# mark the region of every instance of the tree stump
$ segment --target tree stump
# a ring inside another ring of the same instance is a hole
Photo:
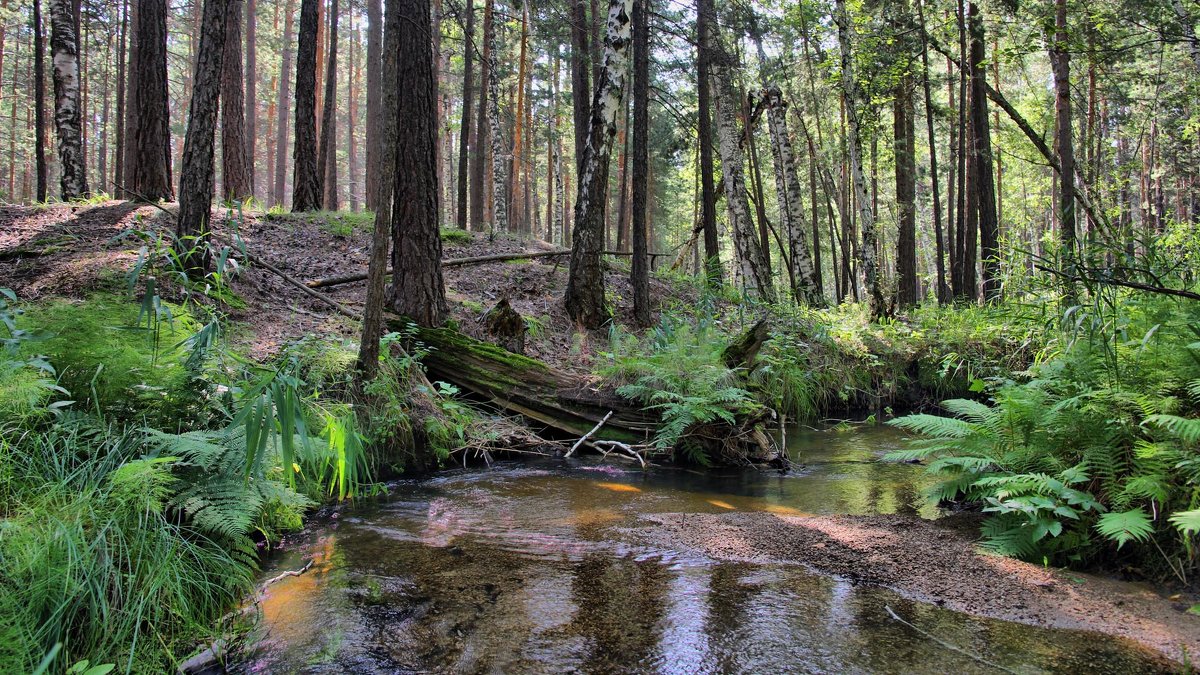
[[[512,308],[507,298],[503,298],[483,317],[489,335],[495,339],[497,344],[510,352],[523,355],[525,351],[525,338],[527,327],[523,317]]]

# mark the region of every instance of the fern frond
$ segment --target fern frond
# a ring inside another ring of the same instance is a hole
[[[1184,442],[1190,444],[1200,443],[1200,418],[1188,418],[1172,415],[1164,415],[1160,414],[1147,417],[1145,423],[1163,428]]]
[[[968,436],[976,431],[977,427],[969,422],[954,418],[923,414],[916,414],[890,420],[888,424],[917,434],[939,438],[962,438]]]
[[[1101,515],[1095,527],[1097,531],[1106,537],[1117,542],[1119,548],[1130,541],[1135,541],[1141,543],[1148,541],[1154,529],[1149,515],[1140,507],[1129,511],[1108,513]]]

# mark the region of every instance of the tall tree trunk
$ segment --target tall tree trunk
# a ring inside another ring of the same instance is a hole
[[[608,318],[605,303],[601,254],[604,242],[604,208],[611,152],[627,78],[633,0],[610,0],[605,43],[604,65],[596,84],[595,94],[590,107],[590,118],[577,189],[573,243],[565,302],[568,313],[575,321],[589,328],[600,327]]]
[[[475,144],[474,151],[471,157],[469,194],[470,202],[469,226],[476,229],[483,229],[485,225],[485,167],[489,145],[488,122],[488,108],[490,96],[491,66],[491,46],[487,37],[492,28],[493,16],[493,0],[484,0],[484,27],[483,53],[480,62],[480,80],[479,105],[476,113]]]
[[[381,0],[365,0],[368,23],[366,55],[367,94],[365,166],[365,201],[368,209],[376,210],[380,207],[379,194],[381,188],[380,177],[383,168],[381,155],[383,154],[380,137],[381,129],[381,83],[383,27],[383,13]],[[394,167],[389,166],[387,171],[393,171]],[[473,0],[466,1],[473,4]]]
[[[650,188],[649,161],[649,82],[650,76],[649,53],[649,26],[650,0],[635,0],[633,12],[633,107],[632,246],[631,281],[634,305],[634,319],[639,326],[649,326],[651,318],[649,283],[648,199]]]
[[[715,24],[705,35],[708,41],[703,47],[709,52],[712,82],[716,95],[716,115],[718,144],[721,160],[729,222],[732,233],[738,267],[743,285],[749,295],[768,301],[774,300],[774,292],[769,268],[749,208],[744,170],[745,164],[740,143],[742,135],[737,122],[740,107],[733,81],[733,69],[736,64],[726,48]]]
[[[48,201],[48,180],[45,150],[45,82],[44,41],[40,5],[42,0],[33,0],[32,28],[35,54],[34,59],[34,105],[35,123],[34,138],[36,185],[36,197],[38,204]]]
[[[348,189],[349,205],[352,212],[359,212],[359,201],[357,188],[359,179],[357,139],[358,113],[358,91],[361,87],[360,43],[358,30],[355,25],[355,13],[350,13],[350,19],[351,59],[347,98],[348,98],[348,114],[346,135],[347,139],[347,151]]]
[[[214,172],[214,144],[223,66],[226,19],[231,10],[232,0],[204,0],[199,47],[180,176],[180,193],[177,236],[180,255],[190,275],[199,277],[207,270],[209,263],[207,241],[213,194]]]
[[[457,173],[456,216],[456,224],[458,228],[464,230],[468,229],[469,206],[468,197],[470,156],[472,152],[478,152],[478,148],[471,143],[471,126],[474,91],[474,60],[475,54],[474,31],[475,18],[474,0],[466,0],[464,11],[466,15],[464,27],[464,67],[462,97],[462,114],[459,129],[459,152]]]
[[[814,267],[808,239],[808,224],[805,217],[803,201],[794,152],[787,126],[786,117],[787,104],[779,87],[769,84],[763,92],[770,135],[776,186],[780,205],[781,228],[787,237],[789,277],[791,281],[793,294],[796,300],[815,306],[824,306],[824,300],[820,279]]]
[[[258,114],[257,83],[258,79],[257,62],[257,0],[246,0],[245,20],[246,24],[245,83],[245,151],[248,162],[247,178],[250,196],[256,196],[258,182],[256,176],[258,163],[256,155],[257,145],[257,120]]]
[[[398,76],[400,50],[401,14],[398,1],[387,2],[386,17],[376,17],[375,29],[378,33],[380,62],[376,63],[379,91],[377,108],[376,133],[379,146],[374,157],[379,164],[377,169],[374,199],[376,203],[363,326],[358,362],[361,383],[373,379],[378,369],[386,291],[385,278],[392,225],[392,207],[397,159],[397,117],[399,110]]]
[[[321,174],[317,159],[316,112],[316,90],[318,11],[319,0],[301,0],[300,24],[297,45],[297,66],[295,96],[295,124],[293,198],[292,210],[299,212],[319,210],[322,203]]]
[[[971,75],[971,114],[973,153],[973,169],[971,187],[976,196],[976,202],[979,214],[979,237],[981,250],[983,290],[985,298],[990,301],[998,299],[1000,294],[1000,271],[999,226],[996,209],[996,198],[989,118],[987,109],[986,56],[982,18],[977,3],[969,2]]]
[[[856,205],[858,209],[862,238],[859,252],[871,318],[876,319],[883,317],[887,310],[880,276],[877,256],[878,237],[872,203],[866,187],[861,158],[862,154],[859,115],[857,108],[859,98],[857,81],[853,72],[850,34],[852,26],[844,0],[837,0],[835,20],[838,26],[838,38],[841,55],[841,82],[846,103],[846,112],[848,127],[848,155]]]
[[[923,87],[932,190],[934,223],[936,244],[936,291],[939,304],[946,304],[951,297],[946,283],[945,256],[945,248],[940,187],[938,174],[937,145],[934,124],[934,109],[931,90],[931,73],[928,56],[928,37],[923,8],[925,0],[918,0],[918,17],[922,39]]]
[[[336,102],[337,98],[337,72],[339,5],[338,0],[331,0],[328,34],[329,45],[321,126],[321,134],[317,164],[320,177],[318,183],[324,209],[335,212],[339,207],[338,181],[336,156],[337,120]]]
[[[519,41],[517,93],[511,164],[510,212],[515,230],[521,232],[527,231],[529,213],[521,213],[524,196],[521,191],[522,185],[522,165],[525,128],[525,83],[529,69],[527,65],[529,36],[529,16],[527,0],[521,4],[521,31]]]
[[[1060,238],[1064,257],[1072,266],[1077,255],[1074,175],[1076,164],[1072,137],[1070,77],[1070,54],[1068,42],[1066,0],[1055,0],[1055,27],[1050,55],[1055,86],[1055,142],[1060,167],[1057,189],[1059,214]]]
[[[241,202],[252,196],[249,174],[251,169],[246,153],[247,144],[245,130],[245,101],[243,87],[242,54],[242,0],[231,0],[226,18],[221,95],[222,199],[228,202]],[[145,51],[145,44],[140,48]]]
[[[507,232],[509,226],[507,218],[506,191],[507,182],[503,138],[498,102],[499,94],[499,74],[497,70],[497,45],[492,0],[489,0],[485,11],[485,32],[484,39],[488,49],[487,85],[488,89],[487,116],[490,133],[492,165],[491,181],[492,187],[492,231]]]
[[[895,159],[895,188],[898,224],[896,258],[897,304],[902,307],[915,305],[919,298],[916,241],[916,182],[915,109],[912,74],[905,67],[898,79],[894,89],[893,110],[893,151]],[[910,22],[907,1],[899,7],[900,20],[895,22],[896,34],[905,34]],[[909,41],[905,39],[902,44],[907,45]]]
[[[135,197],[123,189],[132,176],[134,164],[138,161],[136,145],[133,138],[136,130],[141,124],[138,115],[139,106],[138,102],[139,90],[135,83],[139,81],[137,71],[140,61],[138,28],[141,2],[137,0],[130,0],[129,19],[128,48],[126,78],[127,85],[124,118],[124,132],[122,144],[118,146],[117,151],[122,157],[123,169],[123,177],[122,190],[118,193],[127,198]]]
[[[967,170],[968,155],[967,148],[969,108],[968,103],[968,65],[965,9],[960,1],[955,10],[958,30],[959,51],[957,124],[955,134],[955,143],[957,181],[955,187],[956,198],[952,200],[955,206],[955,215],[952,226],[953,237],[952,250],[952,287],[956,298],[973,297],[966,286],[968,276],[973,280],[973,271],[968,275],[967,270],[973,270],[973,263],[967,260],[966,232]],[[972,249],[972,262],[974,254]]]
[[[170,148],[167,73],[167,0],[140,0],[137,16],[137,66],[131,69],[136,78],[131,85],[137,92],[133,117],[136,123],[131,129],[127,129],[134,151],[134,161],[127,165],[129,187],[135,198],[153,201],[173,199],[170,172]]]
[[[72,0],[50,0],[51,33],[50,44],[53,67],[53,77],[55,100],[55,123],[58,140],[58,149],[61,171],[61,196],[64,201],[86,197],[90,192],[87,182],[82,145],[80,94],[80,71],[78,55],[78,29]]]
[[[273,186],[272,203],[280,206],[286,202],[286,173],[288,154],[288,119],[291,108],[289,101],[289,85],[292,76],[291,72],[293,51],[291,46],[295,0],[287,0],[285,14],[282,51],[276,124],[275,182]]]
[[[427,327],[436,327],[444,322],[448,312],[441,269],[442,248],[439,229],[437,171],[437,132],[433,56],[429,39],[430,0],[388,0],[399,4],[399,70],[396,88],[405,94],[399,97],[397,121],[395,189],[392,219],[393,247],[393,310]]]
[[[716,194],[714,176],[713,142],[711,93],[712,89],[711,68],[712,55],[709,47],[715,11],[713,0],[697,0],[697,77],[699,156],[699,171],[701,178],[701,223],[704,238],[705,272],[710,283],[719,284],[722,278],[722,272],[716,216]]]
[[[129,0],[121,0],[121,18],[117,72],[116,116],[114,166],[113,182],[118,186],[124,185],[124,159],[126,100],[126,66],[129,23]],[[36,85],[42,93],[36,97],[40,121],[44,95],[44,79],[43,51],[40,22],[40,0],[34,0],[35,28],[35,46],[37,63],[43,74],[38,76]],[[44,179],[39,171],[39,186]],[[121,195],[119,187],[113,193]],[[39,136],[38,141],[40,146],[43,137]],[[40,122],[38,122],[39,131],[43,130]]]

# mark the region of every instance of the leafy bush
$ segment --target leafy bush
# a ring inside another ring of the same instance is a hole
[[[944,406],[954,417],[915,415],[894,421],[897,426],[931,438],[891,457],[929,460],[928,470],[943,478],[935,496],[945,499],[964,498],[991,514],[984,530],[986,545],[994,551],[1036,560],[1047,558],[1081,564],[1121,556],[1138,558],[1143,568],[1156,568],[1183,578],[1200,563],[1194,540],[1200,525],[1200,341],[1200,313],[1192,305],[1182,310],[1173,300],[1122,296],[1111,311],[1090,313],[1078,306],[1065,313],[1072,322],[1048,352],[1050,356],[1028,372],[1026,382],[1004,381],[993,388],[990,405],[964,400],[947,401]]]

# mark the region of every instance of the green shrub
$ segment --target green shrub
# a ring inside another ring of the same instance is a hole
[[[458,245],[465,245],[470,244],[473,240],[473,235],[468,231],[455,228],[442,228],[440,231],[441,240],[446,243]]]

